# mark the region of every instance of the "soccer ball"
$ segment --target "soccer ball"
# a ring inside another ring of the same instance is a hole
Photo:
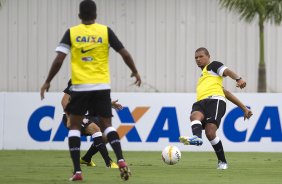
[[[173,165],[177,163],[181,158],[181,153],[178,147],[170,145],[170,146],[165,147],[162,152],[162,159],[165,163],[169,165]]]

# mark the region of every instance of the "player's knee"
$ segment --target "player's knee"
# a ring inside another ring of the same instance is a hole
[[[201,112],[197,111],[193,111],[195,112],[191,113],[190,117],[190,121],[198,120],[201,121],[203,120],[204,116]]]
[[[196,118],[197,116],[195,114],[191,114],[190,116],[190,120],[191,122],[197,119]]]
[[[87,127],[86,129],[87,133],[92,134],[96,133],[97,132],[101,132],[100,128],[96,125],[96,124],[92,123],[88,126]]]
[[[81,130],[81,125],[77,124],[70,124],[66,126],[68,127],[67,128],[71,130]]]
[[[216,136],[216,133],[214,131],[210,130],[206,130],[205,132],[206,136],[209,141],[213,140]]]

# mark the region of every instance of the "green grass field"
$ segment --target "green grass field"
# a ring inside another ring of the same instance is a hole
[[[134,184],[180,184],[184,183],[199,184],[215,184],[219,183],[224,184],[282,184],[282,153],[225,153],[229,162],[229,169],[222,171],[216,169],[216,158],[214,153],[210,152],[182,152],[182,157],[179,163],[172,166],[166,165],[162,162],[160,152],[123,152],[132,172],[132,177],[125,183]],[[0,184],[57,184],[70,183],[68,180],[71,174],[72,166],[68,151],[0,151]],[[93,167],[82,166],[84,181],[80,183],[116,184],[125,182],[120,179],[118,170],[106,168],[102,159],[98,153],[93,159],[97,166]],[[109,153],[114,158],[112,152]]]

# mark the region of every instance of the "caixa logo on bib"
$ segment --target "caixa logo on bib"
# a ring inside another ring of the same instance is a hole
[[[179,142],[178,139],[180,135],[179,124],[176,111],[176,107],[162,107],[157,115],[153,117],[151,122],[145,122],[153,126],[141,127],[144,128],[152,127],[148,130],[148,134],[145,140],[142,140],[136,127],[135,126],[139,121],[141,117],[145,116],[150,107],[136,107],[131,113],[128,107],[124,107],[124,109],[117,112],[121,125],[116,128],[121,138],[126,137],[128,142],[157,142],[161,138],[167,138],[171,142]],[[238,129],[237,122],[238,119],[243,117],[243,112],[238,108],[233,109],[226,114],[223,124],[223,133],[227,139],[233,142],[259,142],[263,138],[269,138],[274,142],[282,142],[282,136],[281,123],[277,106],[265,106],[262,111],[257,122],[254,126],[253,130],[247,128],[243,129]],[[60,122],[59,127],[54,131],[56,131],[53,137],[51,138],[53,129],[43,130],[40,127],[40,123],[42,119],[48,117],[54,120],[55,106],[42,106],[34,111],[31,115],[28,122],[28,130],[29,134],[34,140],[42,142],[45,141],[64,141],[68,135],[68,131],[62,122]],[[86,141],[86,137],[82,137],[82,141]],[[252,131],[249,134],[248,131]]]

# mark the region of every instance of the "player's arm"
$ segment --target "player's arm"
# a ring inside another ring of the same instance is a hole
[[[210,69],[214,72],[221,76],[228,76],[233,79],[237,82],[236,87],[240,87],[241,89],[245,87],[246,86],[246,82],[242,79],[243,78],[238,76],[240,75],[238,75],[234,72],[225,66],[221,62],[217,61],[212,61],[214,62],[210,62],[212,63],[208,65],[208,69]]]
[[[243,110],[244,114],[244,120],[247,119],[248,119],[253,115],[252,111],[245,106],[239,99],[230,92],[228,90],[224,89],[223,89],[223,91],[225,95],[226,98],[234,104],[241,108]]]
[[[141,83],[141,78],[137,70],[132,57],[130,53],[124,47],[115,34],[109,27],[108,29],[109,41],[110,45],[114,50],[120,54],[123,59],[123,60],[128,67],[130,68],[131,72],[132,72],[131,77],[135,77],[136,81],[135,82],[136,85],[140,87]]]
[[[141,83],[141,78],[136,68],[132,58],[129,52],[124,48],[120,50],[119,53],[122,57],[127,66],[131,69],[132,72],[131,77],[135,77],[136,81],[134,83],[138,86],[140,87]]]
[[[243,78],[238,75],[233,71],[228,68],[226,68],[223,73],[224,76],[228,76],[236,81],[237,85],[236,83],[236,87],[238,87],[242,89],[243,88],[246,86],[246,81],[242,79]]]
[[[70,37],[70,33],[69,28],[65,33],[59,45],[56,49],[57,53],[57,55],[54,60],[50,69],[46,80],[42,86],[40,91],[41,99],[44,99],[44,95],[45,91],[48,92],[50,87],[50,83],[54,77],[58,72],[60,69],[67,54],[69,53],[71,45]]]
[[[122,110],[123,108],[124,107],[120,104],[116,102],[118,102],[118,100],[114,100],[113,102],[112,100],[112,108],[116,110]]]
[[[61,67],[66,56],[66,54],[61,52],[58,52],[57,55],[54,60],[50,69],[49,73],[45,82],[46,83],[50,83],[55,75],[57,74]]]
[[[50,83],[56,74],[57,74],[61,67],[66,56],[66,54],[59,52],[58,52],[56,57],[53,62],[48,74],[48,76],[44,84],[42,85],[41,90],[41,99],[44,99],[44,95],[45,91],[48,92],[50,87]]]

